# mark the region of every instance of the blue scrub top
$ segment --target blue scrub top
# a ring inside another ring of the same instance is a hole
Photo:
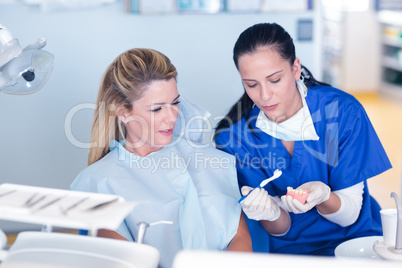
[[[329,86],[320,85],[309,89],[306,101],[310,111],[316,131],[320,139],[316,141],[296,141],[294,146],[293,157],[287,152],[281,141],[263,132],[254,125],[261,109],[254,107],[249,113],[249,126],[245,118],[234,124],[230,128],[221,130],[216,139],[217,147],[235,156],[240,188],[245,185],[257,188],[261,181],[273,175],[274,170],[280,168],[283,173],[280,178],[268,184],[265,188],[271,196],[281,196],[285,194],[288,186],[296,188],[302,184],[311,181],[320,181],[328,185],[332,191],[341,190],[364,181],[363,203],[360,214],[355,223],[345,228],[327,220],[319,214],[315,208],[303,214],[290,213],[292,225],[288,233],[283,236],[271,236],[262,228],[258,221],[247,219],[249,228],[252,238],[254,251],[261,252],[325,255],[333,255],[335,247],[344,241],[357,237],[376,235],[382,235],[381,223],[378,204],[369,194],[366,180],[383,172],[392,167],[376,133],[362,105],[352,96],[342,91]]]

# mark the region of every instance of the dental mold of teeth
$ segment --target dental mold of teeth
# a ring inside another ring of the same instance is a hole
[[[300,189],[294,189],[291,187],[287,187],[287,191],[286,195],[288,195],[292,197],[293,199],[297,199],[300,203],[305,204],[307,200],[308,194],[309,196],[309,192],[308,190]]]

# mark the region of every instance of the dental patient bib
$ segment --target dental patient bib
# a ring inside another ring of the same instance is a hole
[[[138,224],[142,222],[151,223],[170,220],[174,224],[158,224],[147,228],[143,242],[156,248],[160,251],[161,257],[160,266],[165,267],[170,267],[176,253],[182,249],[224,250],[236,233],[239,224],[241,209],[237,201],[240,197],[235,168],[234,158],[230,155],[212,148],[195,149],[194,142],[189,143],[186,139],[176,139],[172,143],[160,150],[143,157],[128,152],[121,143],[114,142],[110,153],[80,173],[70,188],[76,190],[116,194],[122,196],[125,200],[138,203],[117,231],[121,235],[132,241],[137,241]]]

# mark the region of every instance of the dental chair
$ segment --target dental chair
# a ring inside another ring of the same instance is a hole
[[[85,236],[74,234],[27,231],[19,233],[15,241],[7,251],[3,250],[5,257],[2,261],[1,268],[27,267],[34,268],[38,267],[47,268],[86,268],[90,267],[103,268],[156,268],[159,261],[159,252],[154,248],[147,245],[126,241],[97,237]]]
[[[0,229],[0,260],[2,260],[3,259],[5,255],[4,252],[5,247],[6,249],[7,243],[7,237],[5,233]]]
[[[7,237],[0,231],[0,268],[22,267],[37,268],[86,268],[90,267],[103,268],[156,268],[160,258],[159,251],[151,246],[139,243],[106,238],[96,237],[96,233],[100,229],[116,230],[137,203],[127,202],[121,197],[114,195],[82,192],[50,188],[5,183],[0,185],[0,219],[42,225],[42,231],[24,231],[19,233],[11,246],[7,246]],[[75,230],[88,230],[91,236],[86,236],[69,233],[52,232],[53,227],[64,228]],[[36,206],[30,206],[29,202],[35,197],[39,200],[46,200]],[[51,195],[50,201],[45,199]]]
[[[371,268],[401,268],[401,263],[397,262],[374,259],[353,257],[337,258],[326,256],[279,254],[251,253],[222,251],[224,252],[214,251],[190,250],[183,250],[176,255],[173,264],[172,268],[201,268],[244,267],[297,267],[320,268],[358,267]]]
[[[5,233],[0,229],[0,249],[4,249],[7,244],[7,237]]]

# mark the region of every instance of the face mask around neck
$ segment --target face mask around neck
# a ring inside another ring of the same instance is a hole
[[[301,96],[303,107],[291,117],[281,123],[277,123],[271,120],[265,115],[263,111],[260,111],[256,123],[256,127],[260,129],[267,134],[276,138],[280,140],[287,141],[299,141],[316,140],[320,140],[315,130],[314,126],[309,109],[305,100],[308,90],[304,83],[302,79],[296,81],[297,87]]]

